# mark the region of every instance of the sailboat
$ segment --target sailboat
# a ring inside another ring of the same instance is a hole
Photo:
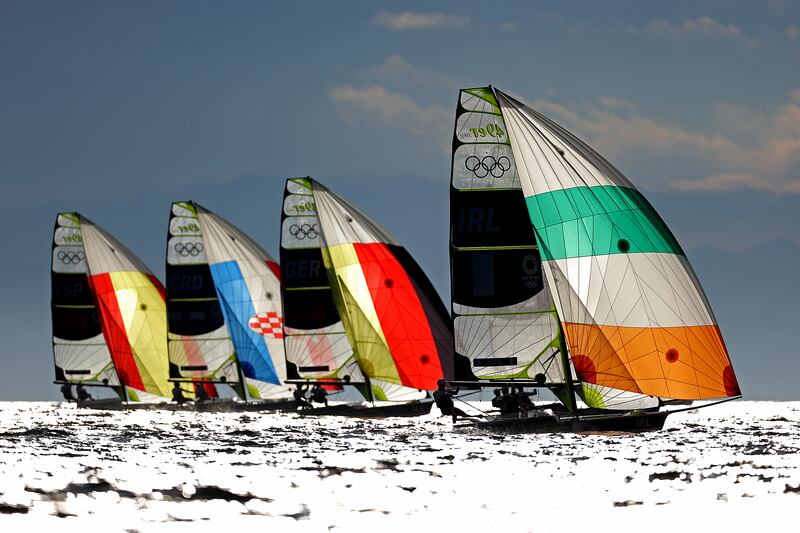
[[[166,317],[163,286],[137,257],[109,234],[82,215],[73,212],[57,214],[52,247],[51,268],[53,347],[56,383],[111,387],[119,397],[78,402],[80,406],[103,408],[120,408],[126,406],[147,406],[166,401],[171,395],[172,386],[168,381],[166,333]],[[194,392],[190,385],[184,392],[189,396]]]
[[[412,416],[429,412],[432,405],[427,391],[434,390],[438,379],[452,377],[453,361],[450,320],[443,303],[425,275],[407,251],[381,227],[359,210],[312,178],[291,178],[286,182],[281,229],[281,267],[284,304],[287,360],[296,383],[319,381],[328,387],[355,387],[368,403],[332,405],[302,412],[311,415],[328,414],[355,416]]]
[[[472,376],[457,375],[456,382],[468,386],[549,389],[558,401],[546,407],[481,418],[466,425],[509,431],[658,430],[670,412],[659,408],[671,401],[728,400],[742,396],[715,317],[697,278],[676,239],[643,195],[613,166],[571,132],[516,99],[492,87],[463,89],[459,94],[453,142],[450,195],[451,211],[450,249],[455,352],[470,360]]]
[[[193,404],[197,410],[261,410],[290,409],[294,407],[291,390],[284,382],[286,378],[283,339],[283,322],[278,265],[258,244],[228,221],[195,202],[174,202],[171,206],[166,260],[169,372],[171,381],[203,383],[209,391],[222,384],[231,386],[240,401],[213,400]]]

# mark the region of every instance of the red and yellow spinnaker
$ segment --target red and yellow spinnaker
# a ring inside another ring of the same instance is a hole
[[[379,399],[387,399],[392,385],[421,390],[434,390],[439,379],[453,377],[453,339],[449,316],[440,298],[427,278],[411,256],[388,233],[359,210],[314,180],[312,190],[321,228],[323,258],[334,293],[335,301],[362,372],[370,379]]]
[[[106,232],[84,217],[80,216],[80,226],[86,258],[90,286],[95,298],[104,337],[121,383],[125,385],[132,401],[146,399],[148,395],[169,397],[172,386],[168,381],[167,332],[166,309],[163,286],[144,264],[129,250]]]

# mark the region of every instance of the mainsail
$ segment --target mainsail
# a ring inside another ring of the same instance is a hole
[[[450,198],[450,248],[455,347],[456,353],[468,357],[475,377],[486,379],[535,378],[541,374],[550,383],[564,381],[564,370],[560,356],[560,339],[558,321],[550,291],[544,282],[534,234],[528,218],[512,152],[500,111],[493,97],[479,89],[467,89],[460,92],[453,141]]]
[[[56,381],[104,385],[119,387],[120,383],[103,334],[95,301],[89,283],[85,251],[81,233],[79,216],[75,213],[59,213],[56,220],[52,249],[51,274],[51,302],[53,341]]]
[[[457,107],[452,156],[450,199],[452,305],[456,353],[469,359],[475,377],[482,379],[535,379],[558,385],[575,373],[569,360],[562,356],[563,338],[550,286],[545,281],[535,235],[528,214],[506,125],[496,99],[488,87],[461,90]],[[627,409],[656,406],[657,398],[583,382],[576,391],[589,406]],[[565,388],[555,385],[561,396],[565,395]]]
[[[234,349],[237,361],[245,382],[248,396],[257,399],[283,398],[290,395],[290,389],[283,384],[286,378],[283,338],[283,321],[278,264],[254,241],[229,222],[196,203],[191,203],[196,213],[206,258],[229,337]]]
[[[347,381],[355,383],[364,383],[364,377],[359,368],[342,322],[335,306],[332,291],[324,264],[320,244],[320,228],[310,178],[290,178],[286,183],[281,220],[281,240],[280,257],[286,357],[289,373],[303,379]]]
[[[431,283],[410,255],[382,228],[359,210],[317,182],[310,179],[313,198],[320,222],[322,253],[336,305],[361,370],[370,380],[375,398],[395,400],[423,396],[425,390],[434,390],[439,379],[453,377],[452,335],[448,313]]]
[[[171,396],[168,379],[166,311],[163,286],[136,256],[110,235],[86,218],[76,213],[63,213],[58,216],[53,254],[54,286],[63,281],[62,275],[75,276],[76,285],[54,288],[54,326],[56,365],[74,376],[76,370],[103,382],[108,378],[109,384],[122,383],[128,400],[137,401]],[[65,291],[80,295],[73,303],[61,303]],[[61,321],[67,316],[79,323],[79,328]],[[83,339],[81,347],[63,340],[77,341],[76,337]],[[108,365],[106,356],[113,362],[113,370]],[[104,342],[97,336],[98,324]],[[91,295],[81,294],[87,286]],[[85,287],[81,276],[87,277]]]
[[[495,97],[504,122],[541,257],[546,281],[551,291],[577,377],[585,383],[660,397],[691,400],[731,397],[741,394],[721,333],[702,288],[685,255],[669,229],[645,198],[620,172],[576,136],[543,115],[502,92],[486,88],[482,91]]]
[[[213,388],[212,382],[225,383],[235,388],[241,383],[232,341],[228,332],[208,262],[205,244],[196,208],[192,202],[174,202],[171,207],[168,233],[166,263],[166,297],[168,324],[168,339],[170,370],[170,379],[178,381],[205,381],[207,389]]]

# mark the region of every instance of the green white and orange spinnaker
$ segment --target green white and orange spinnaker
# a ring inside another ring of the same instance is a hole
[[[381,227],[362,212],[316,181],[310,180],[321,232],[322,254],[338,310],[361,370],[370,380],[375,398],[381,400],[398,400],[418,397],[417,391],[435,390],[439,379],[453,377],[453,340],[448,313],[431,283],[407,251],[401,246]]]
[[[582,382],[659,397],[691,400],[731,397],[741,394],[720,330],[702,288],[678,242],[649,202],[620,172],[585,143],[558,124],[510,96],[490,87],[468,90],[497,106],[507,133],[547,279],[577,376]],[[489,135],[487,127],[475,130],[475,136]]]

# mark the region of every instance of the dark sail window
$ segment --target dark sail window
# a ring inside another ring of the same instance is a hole
[[[282,282],[285,288],[327,286],[329,283],[322,256],[320,249],[295,250],[281,249],[281,272]]]
[[[451,190],[451,216],[452,246],[460,247],[535,245],[535,238],[523,195],[520,190],[497,191],[477,191],[467,192]]]
[[[183,298],[215,298],[217,295],[210,269],[207,265],[171,265],[167,264],[166,273],[167,291],[168,299]]]
[[[532,297],[544,288],[540,259],[537,250],[499,250],[495,251],[454,251],[452,255],[453,301],[458,304],[479,307],[500,307],[519,303]]]
[[[292,291],[286,291],[283,298],[284,310],[284,322],[286,326],[297,329],[315,329],[327,327],[339,321],[340,317],[335,307],[330,288],[319,289]]]
[[[494,256],[487,253],[474,253],[472,256],[472,274],[473,294],[476,296],[495,296],[495,291]]]

